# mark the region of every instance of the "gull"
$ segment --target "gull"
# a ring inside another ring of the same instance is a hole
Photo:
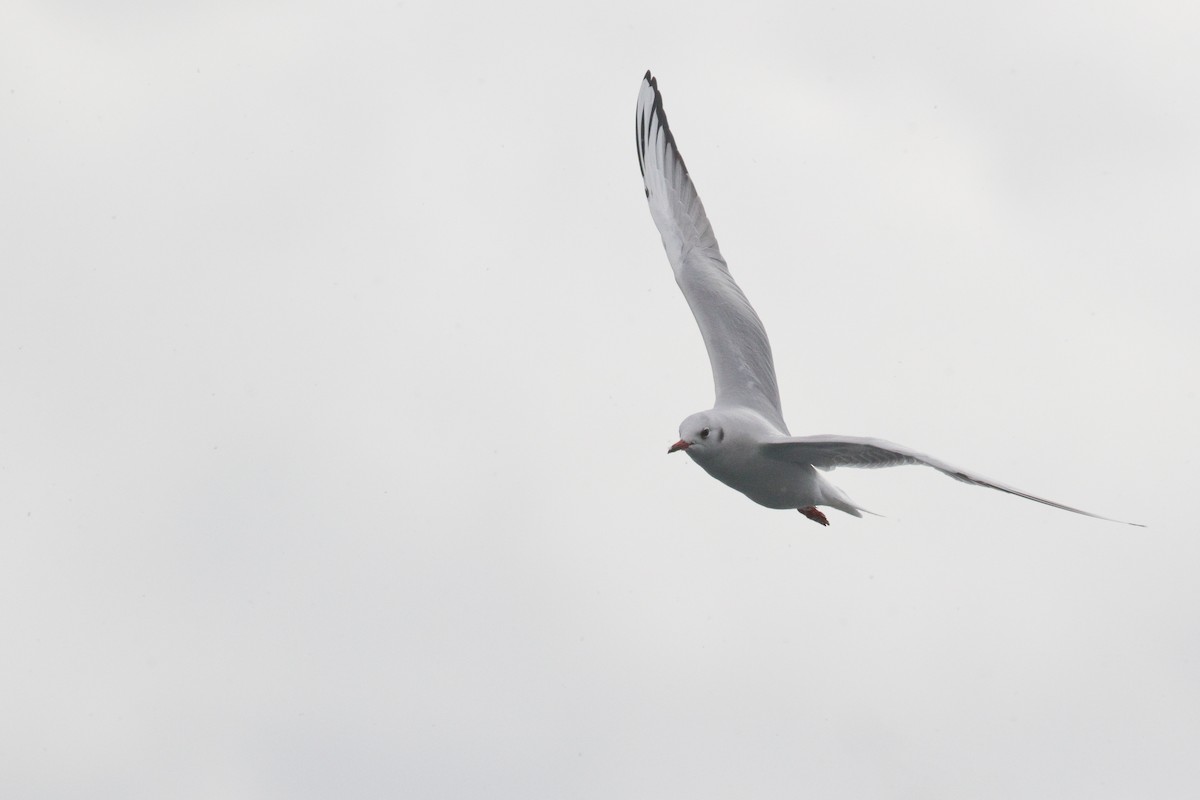
[[[823,505],[860,518],[865,510],[820,474],[838,467],[878,468],[905,465],[925,465],[964,483],[986,487],[1074,513],[1112,522],[1120,522],[1015,489],[909,448],[882,439],[839,435],[791,436],[782,413],[771,348],[762,322],[730,273],[667,120],[656,79],[647,71],[640,88],[636,112],[636,144],[647,200],[677,282],[699,326],[712,367],[715,390],[714,407],[688,416],[679,427],[680,438],[667,452],[685,452],[708,473],[759,504],[774,509],[796,509],[807,518],[827,527],[829,519],[818,507]]]

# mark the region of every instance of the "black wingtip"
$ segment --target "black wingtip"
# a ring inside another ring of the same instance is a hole
[[[657,80],[648,69],[642,81],[647,82],[653,91],[654,95],[654,100],[648,111],[648,115],[657,115],[658,119],[666,137],[667,142],[685,175],[690,174],[685,162],[681,156],[665,112],[662,95],[657,85]],[[646,142],[643,138],[644,132],[641,118],[635,119],[639,164],[643,177],[645,176],[644,158]],[[647,189],[647,198],[649,193]]]

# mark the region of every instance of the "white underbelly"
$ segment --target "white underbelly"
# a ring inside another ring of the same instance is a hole
[[[715,478],[744,494],[756,503],[773,509],[794,509],[823,504],[822,480],[814,468],[808,465],[759,458],[750,463],[737,464],[725,469],[703,467]]]

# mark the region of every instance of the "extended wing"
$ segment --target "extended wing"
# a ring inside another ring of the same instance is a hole
[[[668,125],[656,80],[647,72],[641,85],[636,114],[637,149],[651,214],[659,231],[677,282],[699,325],[712,366],[715,389],[715,407],[748,407],[757,411],[786,433],[769,341],[761,321],[728,270],[700,200]]]
[[[762,447],[765,454],[776,459],[798,463],[809,464],[820,469],[831,470],[837,467],[879,468],[906,465],[922,465],[931,467],[957,480],[970,484],[990,488],[1067,511],[1108,521],[1121,522],[1027,493],[948,464],[940,460],[888,441],[873,438],[832,435],[819,435],[804,437],[784,437],[764,443]],[[1137,523],[1122,523],[1143,527]]]

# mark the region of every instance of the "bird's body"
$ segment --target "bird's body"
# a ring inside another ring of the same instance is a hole
[[[1020,491],[885,440],[850,436],[791,437],[783,417],[770,345],[761,321],[729,271],[668,124],[656,80],[647,72],[642,82],[636,113],[638,155],[651,212],[678,283],[697,321],[713,368],[715,395],[714,408],[690,416],[680,425],[680,439],[668,452],[683,450],[713,477],[770,509],[795,509],[825,526],[829,520],[815,507],[828,506],[858,517],[863,510],[819,472],[839,467],[884,467],[911,464],[927,465],[959,481],[984,486],[1086,516],[1105,518]]]
[[[711,476],[744,494],[758,504],[774,509],[798,509],[823,505],[834,507],[859,517],[860,509],[807,462],[768,457],[764,444],[787,441],[789,437],[757,412],[747,408],[712,409],[693,415],[681,425],[681,442],[690,442],[683,449]],[[704,439],[715,441],[713,448],[703,446]],[[708,429],[709,436],[701,438],[698,433]],[[684,431],[694,431],[690,438]]]

